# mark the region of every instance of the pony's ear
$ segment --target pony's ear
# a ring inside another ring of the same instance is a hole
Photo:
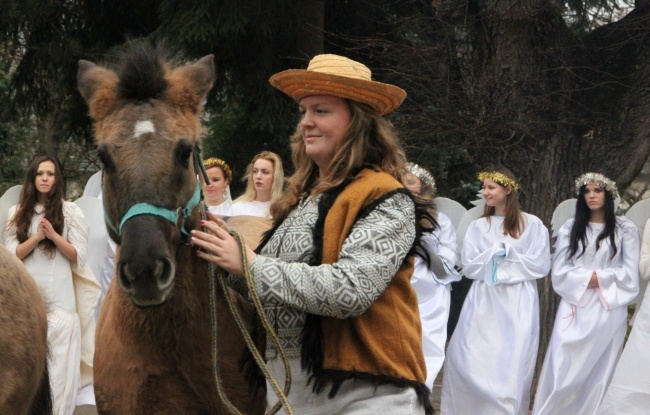
[[[91,116],[94,120],[99,121],[108,115],[115,107],[117,100],[116,88],[118,79],[116,74],[89,61],[84,60],[80,60],[77,78],[78,88],[82,96],[89,106]]]
[[[188,65],[178,69],[169,75],[169,98],[182,107],[189,109],[196,113],[200,111],[201,106],[205,100],[208,93],[212,87],[215,79],[214,55],[211,54],[204,57],[193,64]]]

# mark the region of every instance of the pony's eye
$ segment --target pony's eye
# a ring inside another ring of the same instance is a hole
[[[97,149],[97,154],[102,166],[104,171],[112,171],[114,168],[114,164],[109,152],[105,145],[100,145]]]
[[[188,140],[182,138],[178,143],[176,147],[175,152],[176,159],[179,164],[185,168],[189,168],[190,156],[192,155],[193,147],[192,143]]]

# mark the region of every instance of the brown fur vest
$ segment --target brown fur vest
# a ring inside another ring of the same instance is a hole
[[[376,301],[362,315],[344,319],[339,319],[308,314],[302,337],[302,364],[311,374],[310,380],[314,382],[313,389],[318,394],[331,382],[330,397],[334,397],[343,381],[350,379],[365,379],[377,384],[388,384],[414,388],[427,414],[434,412],[429,400],[430,390],[424,385],[426,371],[422,348],[420,319],[416,294],[410,282],[413,272],[413,255],[408,255],[389,285]],[[310,265],[331,264],[336,262],[344,242],[355,223],[374,209],[383,201],[399,192],[409,194],[396,179],[386,173],[364,169],[350,182],[324,193],[319,202],[319,217],[314,230],[314,242],[316,246]]]

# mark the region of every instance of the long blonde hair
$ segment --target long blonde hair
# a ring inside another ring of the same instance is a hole
[[[277,154],[270,151],[262,151],[253,157],[253,159],[247,167],[246,173],[243,180],[247,182],[246,191],[233,202],[240,202],[245,201],[247,202],[256,200],[257,196],[257,192],[254,183],[253,172],[253,167],[256,161],[262,159],[269,161],[273,166],[273,179],[271,195],[271,203],[281,197],[284,186],[284,174],[283,165],[281,159]]]
[[[512,188],[510,194],[506,196],[505,216],[503,224],[503,235],[509,235],[516,239],[524,232],[524,222],[522,213],[519,206],[518,195],[518,189]],[[488,169],[486,170],[497,172],[502,174],[516,182],[517,181],[513,173],[508,168],[501,166]],[[495,214],[495,207],[491,207],[486,204],[485,207],[483,217],[485,217],[489,224],[491,221],[491,216]],[[498,183],[496,183],[500,186],[505,187]]]
[[[288,185],[282,196],[271,205],[270,211],[275,223],[281,222],[297,204],[302,196],[309,194],[317,195],[341,184],[347,179],[351,179],[363,165],[367,165],[390,174],[400,181],[404,170],[406,159],[395,130],[391,123],[370,106],[346,99],[351,115],[351,122],[331,162],[326,177],[319,178],[319,168],[312,159],[307,156],[304,142],[301,135],[299,122],[290,140],[295,173],[288,179]]]

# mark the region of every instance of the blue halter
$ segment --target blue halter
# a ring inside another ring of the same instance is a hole
[[[190,216],[192,212],[201,202],[201,185],[200,180],[198,180],[192,196],[188,201],[184,207],[179,207],[175,210],[165,208],[146,203],[138,203],[131,206],[123,216],[117,229],[106,212],[105,205],[105,197],[104,200],[104,213],[105,221],[113,232],[121,237],[121,232],[124,225],[128,220],[136,216],[143,215],[151,215],[161,217],[173,223],[181,232],[184,236],[189,237],[189,234],[185,228],[185,220]],[[198,147],[193,150],[194,156],[195,171],[199,170],[203,174],[206,181],[209,185],[209,180]]]

